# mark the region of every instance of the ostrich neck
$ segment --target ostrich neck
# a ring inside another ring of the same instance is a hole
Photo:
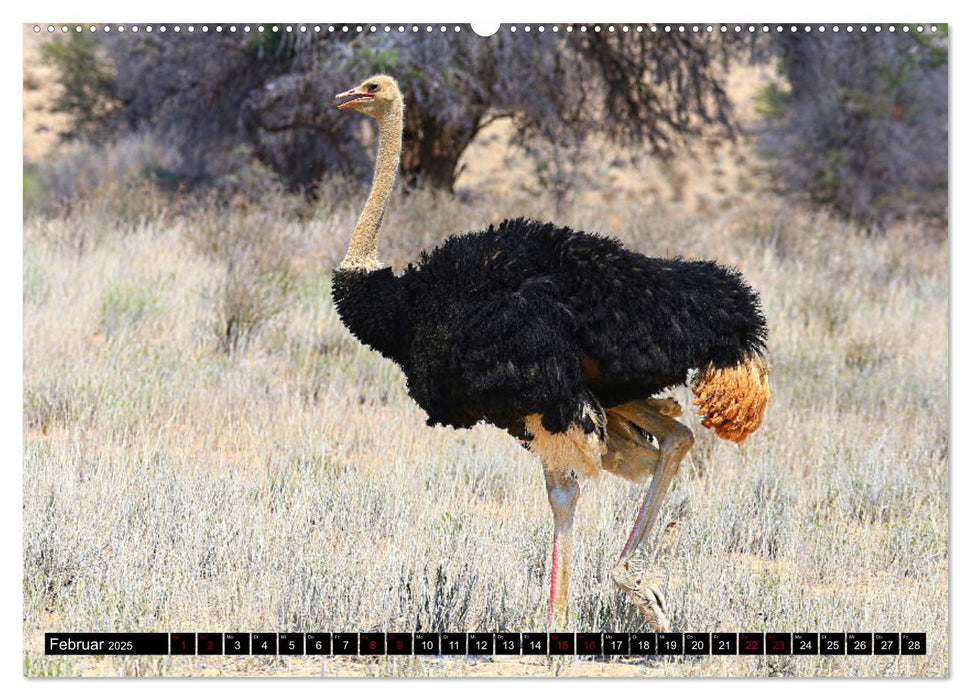
[[[348,251],[339,268],[343,270],[352,269],[371,271],[382,267],[376,255],[379,230],[393,187],[401,153],[403,124],[403,112],[400,102],[379,118],[379,145],[373,181],[371,190],[351,237]]]

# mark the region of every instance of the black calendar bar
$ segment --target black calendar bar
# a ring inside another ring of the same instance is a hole
[[[414,637],[414,647],[416,655],[425,655],[436,656],[441,654],[441,648],[440,635],[436,633],[415,632]]]
[[[302,633],[279,633],[279,651],[280,655],[305,655],[304,644],[305,646],[305,635]]]
[[[762,633],[738,633],[738,655],[763,655],[765,652],[765,635]]]
[[[615,633],[609,632],[603,634],[603,646],[605,655],[614,655],[627,656],[631,655],[630,644],[630,634],[626,633]]]
[[[386,652],[386,638],[384,633],[360,633],[359,637],[360,643],[360,655],[384,655]]]
[[[169,634],[165,633],[45,633],[45,655],[169,655]]]
[[[333,633],[333,655],[358,655],[358,633]]]
[[[653,633],[630,633],[630,653],[635,656],[648,655],[658,655],[657,634]]]
[[[735,633],[712,633],[712,655],[738,655],[738,635]]]
[[[523,633],[522,640],[523,655],[548,655],[548,637],[546,633]]]
[[[225,655],[250,655],[250,633],[236,633],[227,633],[224,635],[225,645]]]
[[[497,655],[520,655],[522,651],[522,637],[520,633],[496,633],[495,650]]]
[[[253,633],[251,636],[251,653],[254,655],[277,655],[278,651],[278,641],[276,633]]]
[[[308,655],[332,655],[332,649],[331,634],[327,633],[307,633],[305,636],[305,653]]]
[[[896,655],[900,654],[900,633],[878,633],[874,633],[874,654],[879,655]]]
[[[850,655],[873,655],[873,633],[847,633],[847,653]]]
[[[198,655],[224,655],[224,635],[221,633],[198,633],[197,637],[198,643]]]
[[[771,655],[792,655],[792,633],[767,633],[765,641],[765,653]]]
[[[684,633],[684,653],[688,655],[707,655],[711,654],[711,635],[708,633]]]
[[[468,655],[468,637],[466,633],[443,633],[440,635],[441,641],[441,653],[445,655]]]
[[[823,655],[846,655],[846,633],[841,633],[825,632],[820,634],[820,653]]]
[[[578,633],[576,638],[577,652],[578,655],[590,655],[599,656],[603,655],[602,635],[598,633]]]
[[[793,634],[793,646],[792,653],[795,655],[818,655],[820,652],[820,642],[818,633],[801,632]]]
[[[576,655],[576,637],[575,633],[549,633],[549,645],[550,649],[549,653],[552,655]]]
[[[493,655],[495,647],[495,635],[492,633],[468,633],[467,646],[469,655]]]
[[[404,655],[408,656],[412,655],[413,645],[413,633],[388,633],[387,638],[387,653],[390,655]]]
[[[45,633],[45,655],[194,655],[385,656],[463,656],[524,655],[596,656],[789,655],[927,655],[927,633],[863,632],[620,633],[470,632],[454,633],[404,632],[316,633],[174,632],[170,633]]]
[[[924,655],[927,653],[926,648],[927,644],[926,637],[926,633],[901,633],[901,648],[900,653],[904,655]]]
[[[668,655],[684,655],[684,635],[681,633],[658,633],[657,649],[659,654]]]
[[[170,633],[170,651],[171,655],[196,655],[196,633]]]

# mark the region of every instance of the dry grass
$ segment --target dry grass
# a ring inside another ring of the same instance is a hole
[[[763,428],[741,447],[720,441],[689,418],[698,440],[667,501],[647,560],[665,592],[676,629],[687,631],[927,631],[928,657],[794,657],[776,661],[718,657],[674,662],[422,659],[69,659],[42,656],[43,631],[542,630],[547,600],[550,516],[538,463],[511,438],[489,426],[463,432],[425,426],[397,367],[362,347],[341,327],[330,302],[327,271],[340,259],[354,218],[353,207],[329,195],[311,219],[292,213],[281,199],[230,213],[209,206],[177,214],[155,201],[153,215],[132,218],[117,207],[92,204],[65,218],[27,217],[24,234],[24,667],[27,674],[212,675],[737,675],[938,676],[948,674],[948,604],[947,243],[912,227],[869,239],[838,223],[793,211],[770,199],[749,208],[665,218],[640,205],[578,204],[559,217],[563,223],[617,235],[643,252],[715,258],[738,266],[762,293],[771,327],[774,400]],[[607,576],[643,491],[609,476],[584,485],[578,517],[573,607],[578,630],[640,630],[644,623]],[[287,285],[272,289],[274,312],[230,355],[213,333],[226,287],[228,265],[199,242],[216,230],[240,232],[255,259],[286,260]],[[548,201],[509,194],[504,201],[459,201],[418,195],[396,202],[385,224],[384,259],[400,264],[447,234],[488,224],[496,211],[550,218]]]

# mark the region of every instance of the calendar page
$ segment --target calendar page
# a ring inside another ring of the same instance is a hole
[[[947,23],[649,22],[437,23],[28,23],[23,26],[23,664],[25,676],[622,677],[936,677],[949,675],[949,35]]]

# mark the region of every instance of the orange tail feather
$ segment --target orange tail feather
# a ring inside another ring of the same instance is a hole
[[[702,426],[714,429],[719,437],[739,443],[760,427],[767,406],[772,398],[768,379],[769,367],[760,356],[753,356],[734,366],[720,369],[710,365],[701,371],[693,383],[692,389],[696,397],[694,403],[698,408],[697,414],[702,417]]]

